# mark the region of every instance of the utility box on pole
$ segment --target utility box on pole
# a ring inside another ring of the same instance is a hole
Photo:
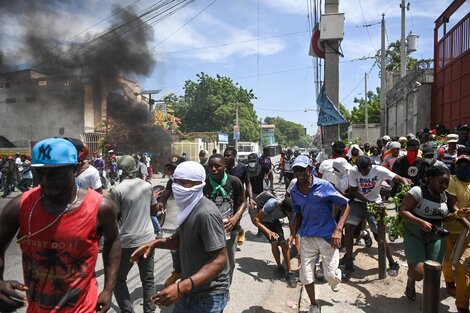
[[[320,21],[320,41],[329,40],[342,40],[344,36],[344,19],[345,21],[344,13],[337,13],[333,14],[322,14]]]

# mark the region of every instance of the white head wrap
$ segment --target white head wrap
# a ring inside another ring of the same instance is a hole
[[[188,180],[202,183],[194,186],[190,188],[186,188],[173,181],[172,189],[175,199],[175,201],[180,211],[177,216],[176,225],[177,226],[181,225],[190,214],[198,202],[200,201],[203,196],[203,189],[205,185],[206,174],[204,168],[200,163],[192,161],[187,161],[179,164],[176,168],[173,175],[173,180],[180,179]]]
[[[358,150],[359,151],[358,156],[364,155],[364,152],[360,149],[359,145],[355,144],[354,144],[352,145],[351,145],[349,149],[347,154],[348,158],[351,158],[352,156],[352,151],[354,148]]]
[[[348,178],[349,170],[352,169],[351,163],[350,165],[345,158],[335,158],[332,167],[340,172],[334,171],[334,173],[338,179],[338,185],[336,186],[340,191],[344,193],[348,188],[349,186],[349,182]]]

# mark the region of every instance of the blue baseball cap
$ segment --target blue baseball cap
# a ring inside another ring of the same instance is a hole
[[[305,168],[308,166],[314,167],[310,158],[304,155],[298,155],[300,156],[296,157],[292,165],[292,168],[296,167],[300,167]]]
[[[40,141],[33,147],[32,156],[32,167],[58,167],[70,165],[74,165],[78,163],[77,150],[73,144],[69,141],[62,138],[48,138]]]

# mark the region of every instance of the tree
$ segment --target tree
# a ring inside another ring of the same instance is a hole
[[[275,124],[275,137],[278,143],[283,147],[293,146],[306,147],[310,147],[312,144],[312,139],[305,134],[305,128],[300,124],[285,120],[280,117],[266,117],[264,120],[266,124]]]
[[[184,132],[224,132],[231,135],[235,124],[237,105],[240,129],[240,140],[245,141],[258,141],[259,135],[259,123],[251,101],[256,98],[252,90],[247,90],[235,83],[229,78],[218,75],[214,78],[202,72],[197,77],[197,81],[186,80],[184,89],[185,93],[184,96],[178,97],[173,94],[165,97],[164,101],[173,108],[175,116],[179,118],[181,122],[181,130]]]
[[[340,138],[344,139],[348,138],[348,129],[351,124],[351,114],[343,104],[339,103],[339,111],[342,115],[348,122],[340,125]]]
[[[388,47],[385,52],[385,56],[386,70],[389,71],[399,71],[400,69],[401,58],[400,57],[400,39],[390,43]],[[418,60],[410,56],[410,52],[406,52],[407,55],[406,60],[406,64],[407,70],[411,70],[419,62],[432,62],[432,59],[422,59]],[[375,56],[376,62],[380,70],[381,50],[378,50]]]
[[[368,112],[368,123],[380,123],[380,88],[376,88],[376,94],[372,91],[368,91],[368,106],[367,104]],[[351,112],[350,122],[353,124],[365,124],[365,98],[359,98],[361,99],[355,97],[353,102],[359,104],[353,108]]]

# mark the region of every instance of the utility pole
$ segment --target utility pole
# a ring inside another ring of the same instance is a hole
[[[365,85],[365,119],[366,137],[366,142],[369,143],[369,131],[368,114],[368,96],[367,91],[368,93],[367,86],[367,74],[366,72],[364,77]]]
[[[324,68],[325,84],[325,92],[328,97],[335,106],[339,106],[339,54],[338,52],[339,44],[337,40],[329,40],[325,42],[325,64]],[[331,146],[333,142],[340,139],[340,125],[324,126],[324,143],[328,150],[326,151],[331,152]],[[339,0],[325,0],[325,14],[337,14],[339,11]]]
[[[385,14],[382,14],[381,29],[381,63],[380,67],[381,69],[380,76],[381,80],[380,103],[381,114],[380,116],[381,126],[381,130],[380,135],[383,136],[388,132],[388,114],[386,114],[387,110],[386,103],[386,76],[385,53],[385,17],[384,19]]]
[[[401,31],[400,52],[400,77],[402,78],[407,75],[406,74],[406,59],[405,30],[405,11],[406,9],[405,0],[402,0],[400,7],[401,9]]]
[[[236,106],[236,128],[239,133],[240,133],[239,122],[239,104],[237,101]],[[238,152],[238,136],[236,136],[235,139],[235,148]]]

